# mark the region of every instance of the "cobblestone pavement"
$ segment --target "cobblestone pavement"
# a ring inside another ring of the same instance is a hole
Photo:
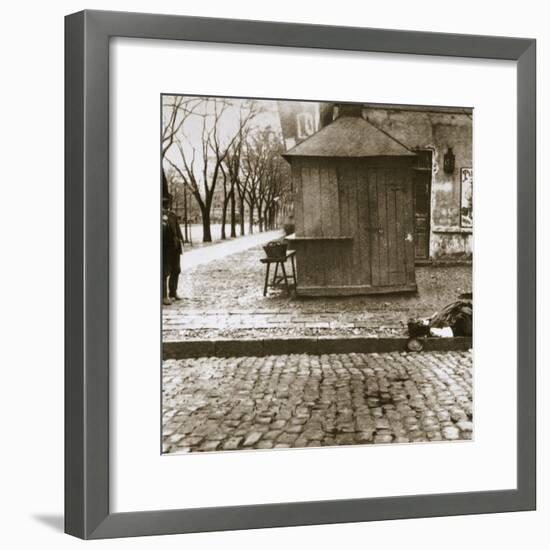
[[[180,279],[179,292],[183,300],[163,308],[163,339],[170,340],[291,336],[355,335],[366,336],[394,336],[404,334],[407,319],[412,316],[428,316],[456,298],[459,293],[471,290],[472,268],[468,265],[445,267],[416,267],[418,293],[332,298],[308,298],[288,297],[283,290],[271,290],[265,298],[263,292],[264,267],[258,260],[265,255],[259,245],[248,250],[236,253],[184,271]]]
[[[447,352],[443,353],[415,353],[304,355],[228,358],[207,358],[180,360],[166,360],[163,365],[163,449],[166,453],[323,446],[463,440],[472,439],[472,352]]]

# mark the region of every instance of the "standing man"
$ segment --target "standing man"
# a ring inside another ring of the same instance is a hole
[[[182,299],[177,293],[179,275],[181,270],[180,259],[183,249],[183,241],[184,241],[176,214],[171,210],[172,200],[172,196],[169,194],[163,196],[162,224],[163,264],[163,305],[170,305],[173,301]]]

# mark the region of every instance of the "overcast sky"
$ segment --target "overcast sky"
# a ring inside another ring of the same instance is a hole
[[[187,163],[191,164],[194,157],[195,168],[194,172],[196,180],[201,182],[202,178],[203,154],[202,142],[203,138],[203,124],[206,116],[207,130],[212,129],[216,116],[216,112],[223,110],[217,124],[218,140],[221,148],[225,148],[235,136],[238,130],[241,113],[248,110],[252,101],[257,113],[249,124],[254,129],[264,129],[269,128],[283,138],[282,133],[278,105],[283,103],[276,100],[258,100],[188,96],[184,96],[186,101],[190,101],[189,105],[195,108],[195,112],[186,119],[178,133]],[[163,95],[162,108],[163,127],[168,123],[172,109],[171,104],[181,96]],[[174,144],[167,154],[167,158],[179,167],[183,165],[179,149]],[[313,103],[288,101],[284,103],[292,104],[291,112],[301,105],[308,109],[312,109]],[[289,109],[284,109],[288,118]],[[167,170],[170,163],[165,163]],[[207,156],[213,155],[210,150]]]

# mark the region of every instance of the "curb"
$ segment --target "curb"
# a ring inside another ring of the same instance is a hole
[[[162,346],[163,354],[163,359],[179,359],[205,357],[239,357],[246,356],[259,357],[268,355],[307,354],[313,355],[347,353],[376,353],[399,352],[407,351],[408,337],[384,338],[360,337],[336,337],[332,338],[302,337],[286,338],[223,340],[193,340],[164,342]],[[465,351],[472,348],[472,337],[454,337],[452,338],[425,338],[420,340],[423,344],[423,351]]]

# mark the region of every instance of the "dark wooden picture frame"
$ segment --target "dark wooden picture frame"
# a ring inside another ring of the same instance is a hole
[[[65,188],[66,196],[65,343],[65,531],[85,539],[300,525],[529,510],[536,509],[535,343],[536,339],[536,42],[528,39],[432,33],[113,12],[83,11],[66,17],[65,28],[66,99]],[[180,40],[231,44],[277,46],[511,60],[517,63],[517,280],[517,489],[509,490],[253,505],[122,513],[111,513],[109,505],[110,478],[109,465],[109,107],[109,40],[113,37]]]

